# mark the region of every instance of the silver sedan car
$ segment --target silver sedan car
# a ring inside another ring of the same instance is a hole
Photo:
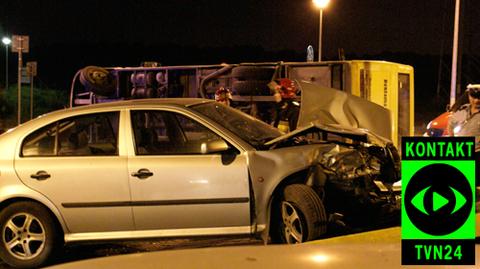
[[[392,186],[398,178],[398,154],[393,145],[366,131],[312,123],[287,134],[239,111],[210,100],[181,98],[183,99],[149,99],[114,102],[57,111],[40,117],[0,135],[0,258],[14,267],[36,267],[44,264],[57,253],[65,243],[84,241],[183,236],[232,235],[258,235],[267,241],[293,243],[308,241],[322,236],[333,223],[348,226],[377,223],[392,216],[398,216],[398,200]]]

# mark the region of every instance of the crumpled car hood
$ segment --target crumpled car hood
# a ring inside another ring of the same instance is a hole
[[[321,124],[322,120],[317,120],[308,124],[293,131],[276,138],[265,143],[266,146],[269,146],[279,142],[284,141],[292,137],[293,137],[311,132],[320,131],[338,135],[344,137],[352,139],[356,141],[375,144],[380,146],[384,146],[391,141],[383,137],[377,135],[367,129],[359,128],[355,128],[346,126],[342,126],[338,124]]]
[[[301,90],[301,102],[299,119],[297,126],[300,128],[307,126],[312,122],[319,122],[324,125],[331,127],[336,125],[345,130],[350,128],[350,132],[357,132],[353,129],[358,128],[366,129],[375,134],[391,140],[392,138],[392,117],[389,110],[379,105],[359,97],[331,88],[324,87],[310,83],[299,81],[298,84]]]

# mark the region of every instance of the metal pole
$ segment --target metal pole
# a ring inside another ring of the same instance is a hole
[[[318,61],[321,62],[322,60],[322,30],[323,14],[323,10],[324,9],[320,8],[319,25],[319,42],[318,57]]]
[[[33,119],[33,73],[31,70],[30,79],[30,119]]]
[[[6,67],[5,65],[6,69],[5,84],[5,88],[7,91],[9,83],[8,82],[8,65],[9,67],[8,62],[8,45],[6,45],[6,55],[5,53],[6,59]]]
[[[454,30],[453,46],[452,55],[451,79],[450,96],[450,108],[454,105],[456,97],[456,90],[457,68],[457,62],[458,46],[459,16],[460,4],[460,0],[456,0],[455,9]]]
[[[18,58],[18,82],[17,97],[17,120],[19,126],[21,123],[21,85],[22,65],[22,40],[20,37],[19,41]]]

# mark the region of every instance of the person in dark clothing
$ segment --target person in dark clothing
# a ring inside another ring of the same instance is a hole
[[[276,105],[276,112],[275,118],[273,124],[274,127],[278,127],[280,120],[284,119],[288,121],[289,125],[289,131],[292,131],[296,129],[298,120],[299,112],[299,104],[295,100],[297,91],[295,85],[293,81],[287,78],[280,79],[280,83],[274,86],[274,94]]]

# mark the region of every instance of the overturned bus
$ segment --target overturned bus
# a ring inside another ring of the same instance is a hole
[[[305,81],[322,87],[331,88],[351,94],[375,103],[390,110],[392,126],[388,137],[398,146],[401,136],[413,135],[414,118],[414,96],[413,67],[392,62],[353,60],[351,61],[302,62],[275,62],[205,65],[171,66],[159,66],[155,65],[136,67],[101,67],[89,66],[78,71],[72,82],[70,97],[70,106],[76,106],[127,99],[148,98],[193,97],[214,98],[215,92],[222,87],[231,91],[231,105],[269,123],[273,122],[275,115],[275,101],[270,83],[285,78],[295,81]],[[301,90],[296,99],[300,101]]]

